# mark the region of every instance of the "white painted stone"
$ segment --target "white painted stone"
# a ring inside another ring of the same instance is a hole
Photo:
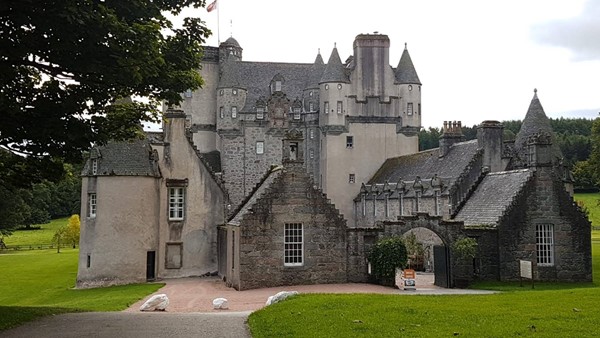
[[[228,308],[228,300],[224,298],[217,298],[213,300],[213,308],[219,310],[227,310]]]
[[[151,297],[140,307],[140,311],[165,311],[169,303],[169,300],[166,294],[158,294]]]
[[[280,302],[291,296],[297,295],[299,293],[296,291],[282,291],[270,297],[269,297],[266,303],[267,306],[273,304]]]

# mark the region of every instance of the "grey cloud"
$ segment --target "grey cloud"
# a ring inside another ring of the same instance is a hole
[[[571,51],[573,60],[577,61],[596,60],[600,60],[600,1],[592,0],[588,0],[583,9],[582,13],[578,16],[568,20],[564,20],[548,22],[532,27],[531,31],[533,39],[539,43],[566,48]]]

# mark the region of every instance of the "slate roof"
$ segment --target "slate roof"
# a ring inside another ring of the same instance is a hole
[[[338,52],[336,47],[334,47],[331,54],[327,64],[324,72],[320,80],[320,83],[329,82],[335,82],[350,83],[349,78],[345,67],[342,63]]]
[[[92,176],[92,160],[97,158],[97,176],[140,176],[161,177],[161,174],[153,155],[153,151],[148,140],[137,140],[128,142],[110,142],[103,146],[95,147],[91,152],[90,158],[86,163],[82,171],[82,176]]]
[[[323,61],[321,54],[319,53],[316,58],[315,61],[311,67],[306,80],[305,89],[309,89],[313,88],[318,89],[320,80],[324,72],[326,67]]]
[[[221,159],[220,152],[215,150],[215,151],[204,153],[201,154],[203,159],[205,160],[209,167],[214,173],[218,173],[222,172],[221,163]]]
[[[373,177],[369,180],[368,184],[391,182],[396,182],[400,179],[407,180],[411,180],[418,176],[422,179],[430,179],[436,174],[441,178],[448,179],[450,185],[463,172],[473,158],[477,155],[478,149],[477,140],[456,143],[452,145],[449,152],[443,157],[439,157],[439,148],[423,151],[413,154],[387,159]]]
[[[417,84],[421,85],[420,81],[415,68],[413,64],[412,60],[406,47],[405,47],[395,72],[396,83],[401,84]]]
[[[297,97],[301,97],[307,82],[307,76],[315,65],[313,64],[288,63],[258,62],[237,61],[233,62],[228,62],[224,64],[222,77],[219,83],[219,88],[229,87],[242,88],[247,90],[246,104],[242,111],[247,112],[253,112],[256,101],[261,96],[266,97],[270,97],[270,84],[275,75],[280,74],[284,79],[282,86],[282,92],[286,94],[288,98],[293,99]]]
[[[528,151],[527,146],[528,139],[535,134],[541,131],[549,133],[551,135],[552,149],[554,156],[557,157],[562,158],[563,156],[558,144],[556,141],[556,137],[551,126],[550,121],[546,115],[537,94],[537,90],[535,90],[534,95],[532,99],[526,115],[523,121],[521,128],[516,136],[515,145],[515,150],[518,156],[523,160],[527,159],[527,155]]]
[[[533,176],[533,171],[529,169],[516,170],[492,173],[486,175],[454,219],[464,222],[466,226],[496,226],[500,218],[525,186],[526,182]]]

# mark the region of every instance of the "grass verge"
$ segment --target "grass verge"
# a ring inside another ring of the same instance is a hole
[[[123,310],[138,300],[160,288],[164,284],[136,284],[103,288],[79,290],[74,288],[76,279],[77,269],[78,249],[63,249],[59,255],[53,250],[23,251],[6,254],[0,254],[0,265],[2,269],[2,277],[0,283],[0,331],[23,323],[34,318],[47,315],[67,312],[90,311],[114,311]]]

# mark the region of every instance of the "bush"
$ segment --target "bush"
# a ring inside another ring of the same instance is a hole
[[[464,237],[455,242],[453,246],[453,251],[455,258],[460,260],[465,259],[472,259],[476,256],[477,252],[478,243],[474,238]]]
[[[371,264],[373,273],[376,277],[386,284],[394,281],[397,269],[405,267],[407,262],[407,251],[402,237],[392,237],[390,238],[382,239],[376,243],[369,254],[368,259]]]

